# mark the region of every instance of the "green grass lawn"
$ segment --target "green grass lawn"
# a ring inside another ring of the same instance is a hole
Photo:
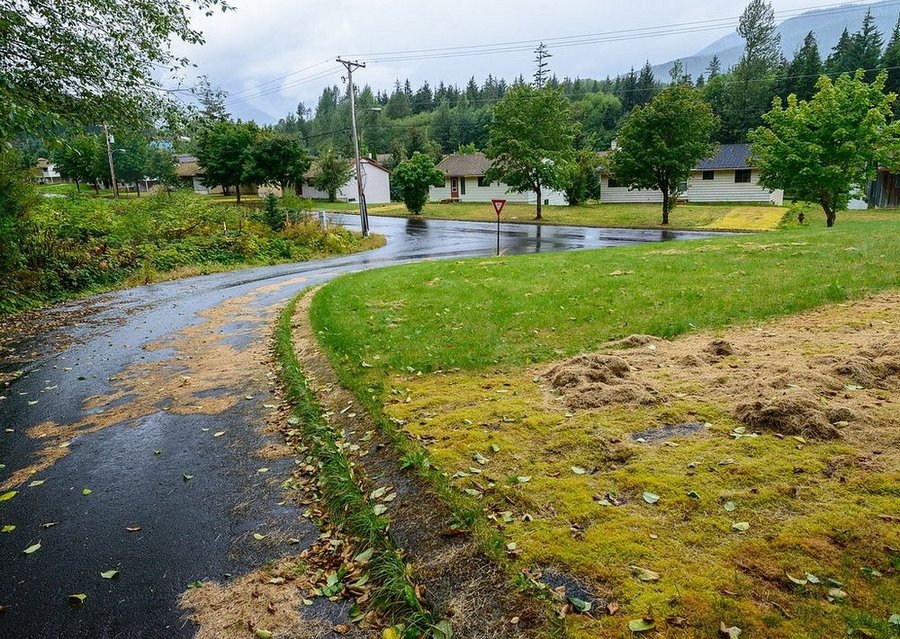
[[[497,365],[523,365],[600,347],[609,340],[640,332],[669,338],[693,330],[798,312],[821,304],[856,298],[873,291],[900,286],[900,214],[886,213],[845,213],[832,230],[820,226],[816,217],[804,229],[765,234],[556,254],[431,262],[346,276],[321,290],[313,305],[314,320],[322,327],[325,346],[359,366],[364,358],[379,370],[433,370],[449,367],[472,369]]]
[[[882,466],[848,468],[846,481],[823,473],[837,460],[864,459],[900,436],[895,394],[873,394],[880,433],[864,450],[851,441],[803,442],[769,435],[737,441],[729,435],[739,424],[729,410],[690,386],[663,388],[673,398],[662,405],[571,411],[546,393],[540,375],[550,361],[609,347],[609,341],[640,332],[666,338],[733,325],[752,324],[900,287],[900,212],[866,212],[841,214],[834,229],[825,229],[818,213],[807,226],[763,234],[567,253],[420,263],[345,276],[324,287],[312,301],[312,323],[341,377],[387,428],[401,428],[459,494],[483,515],[480,525],[497,531],[514,549],[509,558],[513,570],[552,567],[577,577],[622,607],[618,615],[569,616],[569,636],[586,639],[632,637],[627,621],[651,615],[668,638],[717,637],[720,622],[741,627],[748,636],[784,639],[855,635],[886,638],[897,636],[887,619],[899,610],[900,538],[894,525],[878,515],[896,509],[898,472],[893,451]],[[677,439],[674,447],[631,445],[634,434],[652,426],[693,421],[713,423],[707,437]],[[824,586],[790,583],[785,574],[806,571],[836,580]],[[841,319],[846,323],[896,323],[897,314]],[[597,499],[609,490],[627,498],[626,505],[604,508]],[[635,564],[663,575],[659,580],[643,581],[633,575]],[[641,500],[642,490],[663,496],[655,507]],[[736,533],[731,524],[747,520],[753,525],[747,533]],[[840,583],[847,601],[825,598]],[[734,514],[722,508],[727,499],[738,503]],[[722,376],[730,371],[728,359],[721,364]],[[733,466],[717,465],[729,457]]]
[[[673,211],[669,229],[706,229],[754,231],[776,229],[788,209],[783,207],[727,203],[723,204],[681,204]],[[576,206],[544,206],[541,223],[553,225],[574,225],[599,227],[666,228],[661,226],[661,206],[653,204],[588,204]],[[491,203],[465,203],[445,204],[429,202],[421,214],[424,218],[492,222],[497,221]],[[534,222],[534,204],[506,203],[501,218],[504,222]],[[407,209],[400,203],[369,205],[371,215],[409,216]],[[358,209],[356,203],[338,203],[316,202],[316,206],[335,211],[352,212]]]

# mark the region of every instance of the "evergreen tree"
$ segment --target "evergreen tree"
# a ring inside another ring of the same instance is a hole
[[[900,17],[898,17],[898,21],[894,28],[890,39],[885,50],[880,63],[881,68],[887,70],[887,75],[885,85],[885,91],[900,94]],[[896,101],[894,104],[895,115],[900,107]]]
[[[634,100],[635,104],[640,105],[648,103],[654,96],[656,89],[656,82],[649,59],[647,60],[641,70],[638,76],[635,87],[635,96]]]
[[[771,3],[765,0],[750,0],[739,20],[737,32],[745,41],[745,47],[743,55],[739,64],[755,63],[760,65],[767,70],[774,68],[781,59],[780,35],[776,33],[775,15]]]
[[[547,46],[542,41],[534,51],[535,55],[534,64],[535,62],[534,85],[537,88],[542,88],[548,79],[549,73],[549,64],[548,59],[552,57]]]
[[[721,73],[721,62],[717,55],[713,55],[712,59],[711,59],[707,68],[707,76],[710,81]]]
[[[386,115],[390,118],[395,120],[407,117],[412,114],[412,108],[409,96],[401,87],[399,80],[395,81],[395,88],[388,101],[385,110]]]
[[[433,94],[429,84],[426,80],[421,87],[416,92],[412,101],[412,109],[414,113],[428,112],[432,111],[434,107],[433,100]]]
[[[787,67],[785,81],[778,92],[780,96],[785,97],[793,92],[799,100],[809,100],[816,92],[816,85],[820,76],[824,71],[823,65],[814,33],[810,31],[805,38],[803,44]]]
[[[853,49],[853,60],[855,69],[865,69],[865,81],[871,83],[877,75],[884,41],[869,8],[865,14],[861,29],[852,36]]]
[[[621,79],[617,78],[618,87],[616,93],[622,102],[623,108],[628,113],[637,103],[638,94],[637,89],[637,77],[633,67],[628,74]]]
[[[854,43],[847,28],[845,28],[840,37],[832,52],[826,60],[824,66],[825,72],[831,77],[835,77],[843,73],[850,73],[855,71]]]

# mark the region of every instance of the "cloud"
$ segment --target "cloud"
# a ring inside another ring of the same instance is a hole
[[[233,0],[238,10],[210,17],[196,16],[194,24],[204,32],[206,43],[200,47],[176,46],[177,53],[187,55],[197,66],[197,70],[230,94],[229,110],[236,116],[269,123],[294,110],[300,100],[312,108],[325,85],[341,83],[342,70],[335,64],[324,64],[273,82],[277,78],[342,55],[356,55],[371,59],[373,53],[526,41],[526,51],[437,59],[416,59],[392,62],[372,62],[357,74],[357,84],[369,84],[376,90],[390,90],[395,80],[409,78],[416,87],[424,81],[464,84],[472,75],[480,82],[489,74],[510,79],[520,74],[530,78],[533,65],[530,44],[545,38],[614,31],[738,16],[743,9],[744,0],[632,0],[628,2],[601,2],[586,0],[559,0],[555,2],[460,0],[450,3],[431,0]],[[566,48],[551,46],[550,70],[560,76],[604,78],[642,65],[647,58],[655,63],[691,54],[733,29],[724,28],[696,33],[678,33],[675,26],[671,35]],[[808,6],[812,0],[787,0],[775,3],[778,11]]]

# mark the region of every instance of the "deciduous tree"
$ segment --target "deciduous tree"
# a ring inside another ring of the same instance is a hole
[[[710,140],[718,122],[709,104],[703,101],[696,90],[680,85],[666,88],[645,107],[637,107],[624,123],[617,138],[618,147],[608,156],[609,169],[619,182],[631,188],[658,189],[662,194],[662,225],[668,224],[670,211],[674,208],[680,184],[687,180],[693,167],[702,159],[712,156],[717,146]]]
[[[75,180],[76,189],[80,191],[80,183],[95,184],[100,180],[110,177],[106,157],[105,150],[97,136],[85,133],[81,133],[58,142],[52,154],[52,158],[57,170],[63,178]]]
[[[282,134],[264,133],[249,148],[248,166],[244,178],[249,183],[277,185],[285,195],[289,187],[301,184],[304,174],[310,166],[310,160],[299,140],[294,137]]]
[[[202,35],[191,23],[191,15],[196,8],[208,14],[216,7],[229,8],[224,0],[136,0],[128,2],[110,2],[106,0],[7,0],[0,5],[0,117],[0,139],[22,132],[53,133],[60,121],[95,125],[101,121],[134,122],[150,111],[157,111],[164,99],[157,69],[185,67],[189,61],[176,55],[170,45],[173,38],[189,44],[203,43]]]
[[[574,158],[573,144],[577,130],[568,101],[559,90],[548,87],[537,89],[525,84],[512,88],[496,105],[486,154],[494,163],[487,173],[487,180],[505,182],[512,192],[536,192],[536,219],[542,219],[542,196],[544,187],[562,190],[567,187]]]
[[[329,147],[321,153],[314,164],[311,182],[315,188],[328,194],[328,198],[331,203],[336,200],[337,191],[348,182],[353,174],[353,169],[350,162],[339,156],[333,148]]]
[[[259,131],[254,123],[219,121],[202,128],[196,139],[196,154],[199,164],[204,170],[202,181],[207,186],[222,186],[224,190],[235,186],[238,203],[241,197],[240,185],[242,184],[249,161],[249,150]]]
[[[886,73],[882,72],[872,84],[866,83],[861,69],[852,77],[846,73],[834,81],[824,75],[818,82],[816,95],[809,101],[800,101],[794,95],[788,96],[786,108],[779,99],[774,100],[772,110],[763,116],[765,125],[751,133],[753,156],[760,169],[760,184],[770,189],[784,189],[796,199],[820,203],[825,212],[827,227],[833,226],[838,212],[846,209],[852,192],[864,186],[874,175],[880,162],[895,170],[900,162],[900,122],[891,122],[892,104],[897,96],[883,92]]]
[[[436,168],[434,162],[430,156],[416,152],[411,158],[400,163],[394,170],[392,174],[392,182],[396,183],[400,195],[407,209],[414,214],[419,214],[428,200],[428,191],[430,186],[444,186],[444,177],[442,172]]]

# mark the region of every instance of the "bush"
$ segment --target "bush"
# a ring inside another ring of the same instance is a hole
[[[219,203],[191,193],[155,194],[131,200],[113,200],[78,194],[62,198],[20,199],[31,206],[11,206],[0,220],[11,227],[0,238],[0,313],[8,313],[38,303],[60,299],[76,293],[109,286],[133,276],[133,281],[152,281],[157,275],[188,266],[202,266],[210,270],[242,264],[262,264],[309,259],[318,255],[349,252],[359,246],[360,238],[339,227],[326,232],[314,218],[306,213],[308,200],[285,198],[278,218],[283,226],[285,209],[292,211],[288,217],[293,220],[280,233],[264,220],[249,219],[245,207]],[[0,195],[0,204],[13,201],[8,192]],[[14,259],[2,242],[15,249]]]

